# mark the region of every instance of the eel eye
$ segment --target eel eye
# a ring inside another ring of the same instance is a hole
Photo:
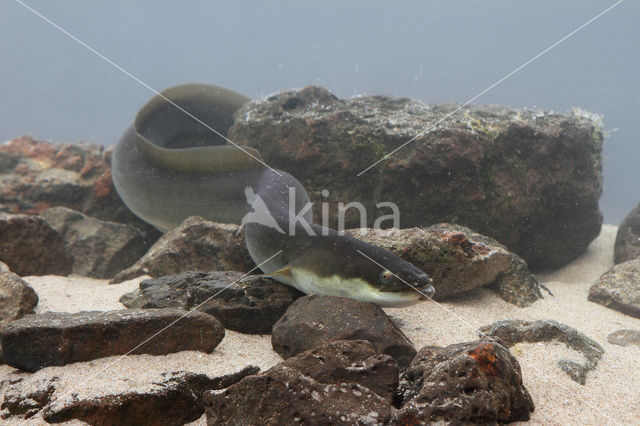
[[[382,284],[390,284],[393,280],[393,275],[389,270],[385,270],[381,272],[379,278]]]

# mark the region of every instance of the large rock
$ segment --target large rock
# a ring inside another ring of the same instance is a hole
[[[640,318],[640,258],[636,258],[616,265],[600,277],[592,286],[589,291],[588,300],[595,302],[629,315]]]
[[[50,368],[40,371],[36,374],[13,382],[7,387],[2,405],[2,418],[7,420],[30,419],[40,419],[54,424],[75,419],[91,424],[180,425],[198,418],[204,413],[202,395],[205,390],[226,388],[247,376],[258,372],[259,368],[250,366],[238,371],[222,375],[212,375],[181,371],[168,371],[150,379],[138,376],[112,377],[108,384],[104,383],[80,390],[74,389],[73,395],[69,395],[68,382],[74,375],[76,380],[82,380],[82,372],[67,372]]]
[[[239,282],[246,274],[231,271],[215,272],[189,272],[141,281],[138,289],[121,297],[119,301],[129,308],[159,308],[172,307],[187,310],[194,309],[215,316],[226,328],[243,333],[258,334],[270,334],[273,326],[295,300],[304,294],[297,290],[268,278],[254,278],[245,282]]]
[[[541,342],[558,341],[579,352],[584,356],[584,364],[565,359],[559,359],[558,364],[575,382],[585,385],[587,373],[596,369],[598,362],[604,354],[603,348],[596,342],[578,330],[574,328],[556,321],[546,319],[534,321],[512,320],[502,320],[480,328],[480,337],[497,338],[505,345],[509,347],[521,342]]]
[[[293,357],[258,375],[247,377],[222,392],[206,392],[204,398],[208,425],[267,424],[331,424],[342,425],[365,424],[385,424],[390,420],[392,412],[391,400],[398,383],[398,370],[396,362],[389,356],[377,354],[369,342],[361,341],[336,341]]]
[[[69,314],[65,313],[49,312],[37,315],[28,315],[9,324],[0,331],[0,343],[5,364],[28,371],[36,371],[47,366],[61,365],[115,355],[142,353],[160,355],[187,350],[194,350],[209,353],[220,343],[224,336],[224,328],[214,317],[200,312],[187,312],[175,309],[164,309],[154,310],[143,309],[139,310],[120,310],[104,312],[93,311]]]
[[[51,227],[40,217],[20,214],[9,214],[0,212],[0,259],[15,273],[20,276],[53,274],[58,275],[68,275],[71,271],[72,259],[61,235]]]
[[[152,246],[140,231],[132,226],[119,223],[104,221],[89,217],[80,212],[64,207],[52,207],[43,212],[42,216],[48,224],[60,233],[68,246],[73,259],[72,273],[84,276],[99,278],[111,278],[117,273],[135,263]]]
[[[33,288],[26,282],[16,275],[10,272],[0,272],[0,326],[4,325],[9,322],[21,318],[26,315],[34,313],[34,311],[39,299]]]
[[[223,270],[248,271],[256,266],[250,258],[244,242],[244,232],[238,232],[239,226],[232,224],[222,224],[209,221],[200,217],[188,217],[177,227],[163,235],[150,249],[146,254],[133,265],[117,274],[110,283],[117,283],[143,275],[149,275],[153,277],[176,274],[192,270],[197,271]]]
[[[420,350],[407,370],[401,377],[396,404],[400,406],[395,418],[396,424],[429,424],[439,422],[450,424],[468,424],[473,423],[492,424],[528,420],[534,407],[531,397],[523,384],[519,363],[507,349],[493,341],[482,340],[473,342],[456,344],[445,347],[427,346]]]
[[[400,210],[402,227],[423,226],[441,222],[458,223],[495,238],[522,257],[534,268],[557,267],[577,258],[599,233],[602,219],[597,203],[602,191],[601,155],[602,125],[600,117],[581,111],[559,114],[492,106],[467,106],[454,113],[458,105],[430,105],[410,99],[373,96],[339,99],[323,88],[309,87],[300,90],[287,91],[245,104],[236,114],[236,121],[229,131],[230,140],[258,148],[267,164],[287,171],[300,180],[315,203],[315,217],[321,217],[322,203],[328,204],[330,225],[338,226],[338,202],[362,202],[367,212],[367,224],[362,226],[354,208],[346,212],[346,227],[372,226],[375,219],[390,213],[388,206],[377,209],[376,202],[394,202]],[[363,170],[412,139],[411,143],[361,175]],[[326,188],[331,192],[327,197],[321,194]]]
[[[272,328],[272,345],[275,351],[286,359],[332,340],[368,340],[379,353],[389,355],[396,359],[401,367],[406,367],[411,361],[416,352],[411,342],[397,327],[379,306],[350,299],[330,296],[308,295],[295,301],[277,323]]]
[[[640,204],[637,205],[623,221],[619,226],[614,247],[614,262],[617,264],[629,260],[640,257]]]
[[[426,228],[392,229],[383,230],[367,228],[347,230],[346,233],[375,245],[388,249],[428,273],[433,280],[435,291],[433,298],[439,301],[469,290],[488,285],[507,301],[522,306],[527,306],[542,297],[539,282],[529,271],[525,262],[492,238],[481,235],[461,226],[449,224],[438,224]]]

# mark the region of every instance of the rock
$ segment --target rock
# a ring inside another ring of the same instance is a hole
[[[121,297],[120,301],[128,308],[159,308],[172,307],[188,310],[194,309],[215,316],[226,328],[243,333],[256,334],[270,334],[273,326],[295,300],[304,294],[297,290],[268,278],[253,278],[247,282],[239,282],[246,274],[231,271],[217,272],[195,272],[194,271],[141,281],[138,290]]]
[[[17,214],[17,215],[0,212],[0,259],[15,273],[20,276],[35,275],[68,275],[71,271],[72,259],[60,234],[52,228],[40,217]]]
[[[272,348],[285,359],[332,340],[368,340],[379,354],[388,354],[395,359],[402,368],[407,366],[416,353],[412,343],[397,327],[379,306],[350,299],[330,296],[309,295],[297,299],[273,327],[272,334]]]
[[[309,87],[286,91],[245,104],[237,113],[228,135],[231,140],[257,148],[267,163],[292,173],[308,191],[314,204],[316,218],[322,217],[323,204],[328,207],[330,226],[338,227],[340,213],[338,202],[362,202],[368,216],[362,225],[355,208],[344,212],[346,228],[370,226],[392,211],[388,206],[375,206],[381,202],[394,202],[401,213],[401,227],[419,227],[441,222],[458,223],[494,238],[522,257],[534,268],[551,268],[561,266],[580,256],[601,230],[602,217],[597,204],[602,191],[602,122],[599,116],[578,110],[565,114],[491,106],[467,106],[454,113],[459,104],[430,105],[414,100],[381,96],[365,96],[340,100],[322,87]],[[360,176],[356,175],[413,138],[412,142]],[[382,223],[383,228],[392,226],[389,220]],[[324,188],[331,191],[328,196],[321,195]]]
[[[26,282],[16,275],[10,272],[0,272],[0,326],[33,313],[38,303],[38,296],[32,287]]]
[[[139,310],[120,310],[104,312],[95,311],[74,313],[49,312],[37,315],[28,315],[9,324],[0,331],[0,340],[5,364],[28,371],[36,371],[47,366],[61,365],[115,355],[144,353],[156,355],[160,355],[187,350],[194,350],[209,353],[218,345],[224,336],[224,328],[214,317],[200,312],[187,312],[175,309],[162,309],[156,310],[143,309]],[[161,336],[154,335],[162,330]]]
[[[110,162],[111,150],[106,150],[101,146],[84,142],[57,144],[41,141],[25,136],[0,145],[0,209],[12,213],[39,214],[50,207],[57,206],[64,206],[81,212],[96,219],[130,224],[140,230],[147,239],[152,243],[160,236],[159,232],[136,217],[124,204],[116,193],[111,177]]]
[[[614,262],[617,264],[622,262],[640,257],[640,204],[637,205],[622,222],[618,229],[614,249]]]
[[[473,342],[455,344],[446,347],[426,346],[420,350],[407,370],[401,376],[396,404],[400,406],[395,417],[395,424],[430,424],[438,422],[449,424],[462,424],[475,423],[492,424],[528,420],[534,407],[531,397],[522,382],[522,377],[519,363],[507,349],[493,341],[480,340]]]
[[[434,281],[433,285],[435,289],[434,300],[445,300],[450,297],[488,284],[506,301],[522,306],[527,306],[543,296],[540,291],[541,286],[536,279],[528,270],[525,262],[493,239],[479,234],[465,227],[449,224],[439,224],[424,228],[399,229],[395,228],[383,230],[367,228],[347,230],[348,234],[391,251],[428,273]]]
[[[84,276],[99,278],[111,278],[117,273],[133,264],[149,249],[150,245],[140,231],[132,226],[113,222],[103,221],[89,217],[80,212],[64,207],[53,207],[44,211],[42,215],[46,222],[62,235],[70,250],[73,260],[72,273]]]
[[[204,396],[207,425],[243,424],[334,424],[338,425],[367,424],[387,424],[392,414],[391,399],[397,385],[397,364],[391,357],[377,354],[368,341],[333,341],[313,350],[302,353],[279,364],[264,373],[248,377],[220,392],[208,391]]]
[[[162,236],[141,259],[132,266],[118,273],[110,283],[117,283],[146,274],[155,277],[180,273],[187,271],[232,270],[246,272],[256,267],[250,258],[244,242],[244,232],[238,232],[239,226],[231,224],[222,224],[209,221],[199,217],[188,217],[180,225]]]
[[[1,262],[0,263],[0,273],[2,273],[11,272],[9,268],[5,263]]]
[[[547,320],[533,321],[511,320],[502,320],[480,328],[480,337],[486,337],[499,338],[502,343],[508,347],[520,342],[538,342],[559,341],[584,355],[585,362],[581,364],[565,359],[559,359],[558,364],[575,382],[585,385],[587,373],[595,369],[604,352],[603,348],[595,341],[574,328],[553,320]]]
[[[614,332],[608,335],[607,339],[609,343],[621,346],[626,346],[633,345],[640,346],[640,330],[626,329],[622,329]]]
[[[616,265],[600,277],[592,286],[589,291],[588,300],[601,304],[609,308],[617,310],[625,314],[638,318],[640,318],[640,258],[636,258]]]
[[[198,418],[204,413],[202,395],[205,390],[226,388],[247,376],[258,372],[259,368],[250,366],[239,371],[227,375],[217,376],[181,371],[163,373],[152,383],[141,383],[133,377],[129,379],[128,390],[121,390],[94,386],[93,392],[88,395],[76,392],[72,395],[65,395],[65,390],[59,376],[47,374],[45,369],[40,371],[37,378],[31,377],[16,381],[8,386],[2,406],[4,419],[29,419],[40,413],[45,421],[53,423],[65,422],[75,419],[91,424],[131,424],[142,425],[171,424],[180,425]]]

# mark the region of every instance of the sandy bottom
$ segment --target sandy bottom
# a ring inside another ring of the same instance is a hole
[[[503,301],[488,290],[478,290],[446,303],[428,302],[408,308],[386,310],[418,348],[427,345],[445,345],[477,339],[477,328],[498,320],[510,318],[528,320],[553,319],[576,328],[598,342],[606,351],[596,370],[588,374],[585,387],[574,382],[556,365],[559,358],[567,358],[580,361],[583,356],[560,343],[517,344],[512,351],[521,364],[525,385],[532,396],[536,409],[529,424],[638,424],[640,417],[640,346],[624,347],[608,344],[607,334],[622,328],[640,329],[640,319],[635,319],[586,300],[589,288],[599,276],[613,265],[613,246],[617,227],[605,224],[601,234],[582,257],[558,271],[537,276],[554,293],[526,308],[519,308]],[[247,365],[256,365],[265,370],[280,361],[280,357],[271,350],[270,336],[250,336],[228,331],[223,341],[210,355],[190,351],[164,356],[136,356],[114,357],[62,367],[51,367],[34,374],[41,376],[64,373],[61,378],[61,392],[55,395],[63,401],[73,392],[90,394],[96,390],[111,391],[144,387],[158,378],[161,372],[183,370],[212,374],[236,372]],[[74,276],[70,277],[47,276],[26,278],[40,296],[38,312],[51,311],[109,310],[122,308],[118,301],[119,296],[137,287],[139,279],[112,286],[105,281]],[[0,380],[28,375],[6,366],[0,366]],[[204,417],[192,424],[205,424]]]

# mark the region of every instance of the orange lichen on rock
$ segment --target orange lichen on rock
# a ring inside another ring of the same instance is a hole
[[[22,156],[30,158],[52,158],[55,151],[54,147],[49,142],[38,141],[28,136],[24,136],[12,140],[0,147],[0,151],[15,156]]]
[[[107,169],[101,176],[97,178],[94,184],[94,189],[95,199],[98,200],[102,199],[108,196],[112,192],[114,188],[110,169]]]
[[[451,232],[453,233],[446,234],[444,237],[448,243],[456,245],[461,245],[469,242],[466,235],[464,233],[460,232]]]
[[[22,213],[29,214],[36,214],[36,215],[40,214],[52,206],[52,203],[47,201],[37,201],[34,207],[29,209],[25,209]]]
[[[484,343],[468,353],[468,356],[476,360],[478,364],[478,369],[483,372],[487,375],[492,376],[497,376],[498,374],[497,359],[494,345],[489,343]]]

